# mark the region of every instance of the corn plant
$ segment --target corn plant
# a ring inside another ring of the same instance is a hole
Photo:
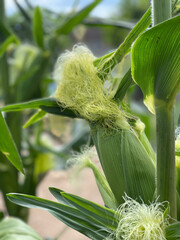
[[[49,73],[59,45],[59,35],[65,35],[71,32],[72,29],[86,17],[89,13],[100,1],[98,0],[86,6],[85,8],[71,16],[64,16],[64,18],[56,16],[56,26],[45,27],[43,20],[43,15],[41,9],[37,7],[28,12],[19,5],[18,6],[24,18],[24,21],[27,26],[28,36],[28,43],[25,44],[23,38],[19,32],[15,32],[10,26],[10,22],[5,13],[5,1],[1,1],[0,6],[0,30],[1,34],[0,39],[1,43],[0,48],[0,84],[1,104],[5,105],[18,102],[31,100],[33,98],[40,98],[47,94],[49,86],[53,81]],[[41,118],[46,115],[44,111],[41,111],[24,126],[27,130],[25,134],[22,130],[22,123],[28,115],[17,112],[5,113],[6,124],[1,113],[0,117],[1,134],[0,145],[0,190],[3,195],[6,207],[5,214],[18,217],[24,220],[28,220],[28,209],[13,204],[7,200],[6,193],[11,192],[20,192],[35,195],[37,186],[48,171],[54,167],[55,163],[52,159],[52,154],[62,160],[63,166],[69,152],[75,147],[78,148],[78,146],[74,146],[72,142],[63,147],[62,151],[56,152],[51,149],[51,159],[46,146],[41,142],[40,137],[42,130],[42,123],[38,124],[30,129],[26,128],[36,119]],[[88,136],[88,131],[82,128],[78,135],[74,136],[81,145],[81,140],[87,142]],[[35,137],[32,142],[29,139],[31,132],[35,132]],[[15,168],[7,161],[8,159],[17,167]],[[26,172],[23,178],[19,171]],[[24,149],[28,154],[23,154]],[[21,145],[26,145],[26,150],[23,146]],[[54,48],[51,46],[54,42]],[[21,176],[21,182],[18,180]],[[48,21],[48,26],[51,24]],[[14,141],[11,137],[12,134]]]
[[[153,0],[151,6],[131,31],[121,45],[115,51],[96,59],[89,49],[82,45],[75,45],[72,51],[67,51],[60,56],[55,67],[54,76],[60,81],[53,98],[38,99],[28,102],[3,107],[1,111],[18,111],[26,108],[41,109],[33,118],[33,122],[37,120],[37,115],[48,112],[52,114],[57,114],[74,118],[83,118],[89,123],[91,134],[104,174],[92,163],[88,154],[84,152],[81,158],[82,167],[87,166],[92,169],[105,206],[101,206],[88,200],[56,188],[50,187],[50,191],[59,202],[55,202],[29,195],[14,193],[8,193],[8,199],[17,204],[29,208],[33,207],[47,210],[53,215],[64,223],[92,239],[140,239],[145,240],[156,239],[180,239],[179,159],[175,157],[179,152],[179,135],[177,134],[175,143],[173,110],[175,103],[175,98],[179,90],[180,84],[180,15],[175,16],[177,1],[172,4],[170,0],[157,1]],[[144,125],[138,117],[133,115],[123,103],[124,96],[133,82],[139,85],[144,95],[144,102],[147,107],[155,116],[156,120],[157,153],[156,155],[144,131]],[[129,54],[131,55],[131,66],[120,81],[113,78],[112,70]],[[111,87],[107,88],[105,82],[111,82]]]

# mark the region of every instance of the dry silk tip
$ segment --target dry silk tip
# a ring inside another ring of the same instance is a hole
[[[94,67],[93,62],[96,59],[89,49],[84,46],[79,45],[75,45],[72,51],[67,51],[59,57],[56,66],[54,74],[59,83],[55,93],[55,97],[60,104],[75,111],[87,120],[91,122],[97,122],[105,125],[109,127],[113,127],[128,128],[128,124],[122,112],[117,104],[104,93],[104,89],[102,81],[99,78],[97,74],[97,69]]]
[[[122,239],[127,240],[166,240],[165,235],[165,228],[168,224],[168,217],[164,217],[163,207],[163,203],[157,203],[159,202],[152,203],[149,205],[143,204],[145,203],[140,204],[140,203],[126,196],[125,198],[125,202],[120,207],[117,211],[118,226],[114,234],[107,239],[114,239],[114,238],[118,240]]]

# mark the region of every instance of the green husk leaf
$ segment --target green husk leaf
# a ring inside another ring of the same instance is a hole
[[[144,33],[140,36],[134,44],[132,48],[132,75],[134,80],[140,87],[144,95],[144,103],[153,114],[154,112],[154,103],[157,107],[160,104],[165,103],[172,104],[177,93],[178,93],[180,86],[180,45],[179,47],[180,39],[180,16],[177,16],[162,23],[157,25]]]
[[[104,173],[118,203],[120,205],[123,201],[122,197],[125,193],[132,198],[141,201],[141,199],[146,203],[152,201],[155,190],[155,167],[154,163],[144,147],[138,138],[134,133],[129,130],[121,130],[112,132],[108,134],[106,129],[99,127],[97,134],[97,140],[95,144],[98,151],[98,153]]]
[[[118,206],[117,202],[105,177],[101,172],[99,168],[89,159],[88,159],[85,164],[80,168],[90,167],[93,172],[98,188],[103,200],[105,205],[111,209],[116,210]]]
[[[7,158],[17,169],[23,173],[23,167],[21,159],[16,147],[16,146],[12,138],[11,134],[5,121],[3,117],[1,111],[0,114],[0,127],[1,131],[0,138],[0,150]]]
[[[176,222],[170,225],[166,228],[166,239],[169,240],[175,240],[180,239],[180,222]]]

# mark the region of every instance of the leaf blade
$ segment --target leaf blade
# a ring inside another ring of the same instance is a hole
[[[2,45],[1,43],[0,50],[0,57],[4,54],[10,44],[14,43],[19,44],[19,42],[18,38],[14,35],[10,35],[3,43]]]
[[[1,111],[0,113],[0,127],[1,131],[0,138],[0,150],[8,159],[20,172],[24,173],[23,168],[22,162],[19,154],[16,147],[14,142],[11,136],[10,132],[6,123],[3,117]]]
[[[36,7],[34,11],[33,24],[33,36],[36,43],[43,51],[44,48],[43,29],[42,16],[41,11],[39,7]]]
[[[180,16],[177,16],[157,25],[144,33],[140,36],[134,44],[132,48],[132,75],[134,80],[140,87],[144,95],[144,103],[153,114],[155,112],[154,108],[154,104],[159,104],[164,102],[171,103],[174,99],[180,87],[180,79],[179,75],[180,69],[180,48],[179,44],[180,40]]]
[[[86,216],[77,209],[71,206],[66,205],[55,202],[40,198],[28,195],[11,193],[12,194],[7,194],[8,199],[13,202],[19,205],[31,208],[40,208],[48,211],[66,224],[71,227],[87,236],[92,237],[93,235],[94,239],[100,239],[98,240],[105,238],[108,234],[108,229],[105,229],[103,225],[101,225],[95,221],[93,222],[91,218]]]
[[[85,214],[94,218],[98,221],[107,226],[111,229],[114,230],[116,229],[117,225],[115,217],[115,212],[112,210],[101,206],[93,202],[89,201],[85,199],[72,194],[66,193],[62,191],[61,190],[60,195],[61,195],[72,205],[77,208]],[[55,196],[56,193],[56,195],[57,197],[58,189],[50,188],[51,193]],[[54,193],[55,191],[55,194]]]
[[[140,20],[134,27],[127,36],[123,43],[118,47],[118,49],[113,52],[106,55],[97,59],[94,61],[94,65],[98,68],[99,76],[103,81],[110,72],[123,58],[129,51],[133,42],[134,42],[141,33],[147,29],[151,22],[151,8],[149,8]]]
[[[41,109],[48,113],[55,114],[63,116],[65,116],[73,118],[79,117],[72,111],[70,109],[64,108],[58,104],[55,98],[42,98],[38,99],[22,103],[15,104],[9,105],[6,106],[1,108],[0,110],[6,112],[17,111],[21,111],[25,109]]]
[[[46,112],[42,110],[38,110],[24,125],[23,128],[26,128],[35,123],[38,121],[40,121],[46,114]]]
[[[61,27],[56,30],[56,34],[67,34],[77,25],[94,9],[102,0],[96,0],[84,8],[80,11],[78,12],[64,23]]]

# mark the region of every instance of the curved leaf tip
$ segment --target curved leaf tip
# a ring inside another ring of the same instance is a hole
[[[144,95],[145,103],[148,108],[151,112],[154,112],[154,106],[160,104],[164,102],[170,104],[173,102],[176,95],[180,87],[180,16],[177,16],[162,23],[157,25],[144,33],[137,39],[132,48],[132,75],[134,80],[140,87]]]

